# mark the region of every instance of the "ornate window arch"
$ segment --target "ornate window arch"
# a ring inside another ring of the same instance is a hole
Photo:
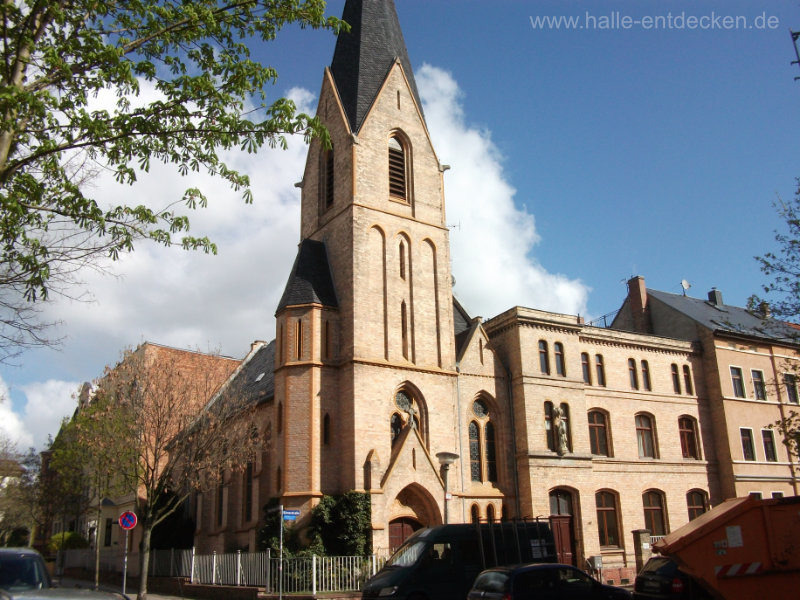
[[[394,443],[396,436],[403,427],[410,426],[416,429],[426,446],[429,447],[428,417],[427,407],[420,392],[410,383],[406,382],[395,391],[393,401],[394,406],[391,421],[392,443]]]
[[[493,421],[494,411],[490,406],[488,399],[481,395],[474,400],[471,407],[472,414],[468,426],[469,451],[470,459],[470,474],[472,482],[488,482],[497,483],[498,475],[496,451],[496,427]]]
[[[391,133],[388,140],[388,153],[389,195],[392,199],[408,203],[412,201],[411,176],[411,144],[401,131],[397,130]]]

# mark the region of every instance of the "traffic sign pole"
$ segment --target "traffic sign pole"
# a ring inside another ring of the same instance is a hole
[[[118,523],[121,528],[125,530],[125,544],[123,556],[123,573],[122,594],[125,595],[126,591],[128,552],[129,533],[137,524],[137,518],[134,512],[130,511],[125,511],[119,518]]]

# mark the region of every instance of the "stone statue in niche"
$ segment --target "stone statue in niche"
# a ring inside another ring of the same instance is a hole
[[[562,456],[568,453],[568,441],[566,416],[564,410],[560,407],[555,407],[553,411],[553,417],[556,439],[556,451],[558,455]]]

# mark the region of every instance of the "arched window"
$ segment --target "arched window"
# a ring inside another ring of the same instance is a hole
[[[479,523],[480,519],[479,508],[477,504],[473,504],[470,511],[471,517],[471,522],[474,523]]]
[[[637,372],[636,361],[631,358],[628,361],[630,384],[631,389],[635,390],[639,390],[639,385]]]
[[[319,185],[320,191],[321,209],[326,210],[332,206],[334,201],[334,152],[332,144],[330,149],[323,150],[320,163],[320,178]]]
[[[407,176],[407,152],[402,141],[396,134],[389,138],[388,149],[389,181],[389,193],[392,198],[404,201],[408,201],[409,197],[408,193]]]
[[[477,482],[481,481],[481,453],[479,427],[475,421],[471,421],[469,424],[469,441],[470,463],[471,480]]]
[[[590,442],[591,453],[595,455],[604,456],[611,456],[609,439],[608,418],[605,412],[598,410],[590,410],[588,415]]]
[[[298,318],[296,321],[295,335],[296,333],[295,341],[296,349],[296,360],[301,360],[303,356],[303,328],[302,319]]]
[[[592,383],[591,370],[588,353],[581,353],[581,360],[583,379],[584,383],[591,385]]]
[[[283,430],[283,406],[281,402],[279,402],[277,408],[277,416],[276,420],[277,426],[277,434],[281,434]]]
[[[643,503],[645,524],[645,528],[648,529],[653,536],[664,536],[667,532],[665,517],[665,504],[663,495],[660,491],[653,490],[643,493]]]
[[[641,364],[642,384],[644,391],[652,391],[651,383],[649,367],[648,361],[642,359]]]
[[[687,364],[683,366],[684,381],[685,389],[687,394],[693,395],[693,386],[691,372],[690,368]]]
[[[404,299],[401,303],[401,330],[402,350],[402,354],[405,359],[408,359],[409,355],[408,332],[408,326],[407,307]]]
[[[635,419],[639,458],[656,458],[657,456],[655,437],[654,422],[652,416],[645,414],[637,414]]]
[[[544,340],[540,340],[538,344],[539,349],[540,371],[543,374],[549,375],[550,373],[548,343]]]
[[[553,420],[554,416],[554,407],[552,402],[546,401],[544,404],[544,410],[545,428],[547,448],[555,453],[556,449],[556,439],[554,429],[554,424]]]
[[[323,418],[322,439],[323,445],[329,445],[330,441],[330,415],[326,413]]]
[[[606,386],[606,382],[604,368],[604,362],[602,354],[597,354],[595,358],[596,360],[596,365],[597,385],[604,387]]]
[[[620,542],[618,512],[616,495],[609,491],[600,491],[595,494],[599,539],[600,547],[620,547]]]
[[[494,505],[490,503],[490,504],[487,505],[487,520],[490,524],[495,522],[495,510]]]
[[[397,417],[396,426],[402,429],[404,425],[409,426],[417,430],[420,436],[427,446],[428,442],[427,435],[427,411],[423,402],[418,400],[409,388],[399,389],[395,394],[394,399],[395,406],[398,410],[394,413]]]
[[[681,394],[681,386],[678,368],[677,364],[671,364],[671,374],[673,383],[674,393],[677,394]]]
[[[686,495],[689,520],[693,520],[708,510],[708,497],[707,493],[701,490],[691,490]]]
[[[681,448],[683,458],[694,459],[699,459],[700,455],[699,451],[696,421],[691,416],[681,416],[678,422]]]
[[[399,274],[402,280],[406,280],[406,245],[404,240],[400,240],[398,251],[399,253]]]
[[[276,475],[275,488],[276,492],[280,491],[282,488],[282,472],[281,467],[278,467],[276,471]]]
[[[484,481],[497,482],[496,443],[495,429],[487,404],[481,399],[476,399],[472,406],[473,417],[468,426],[469,449],[470,455],[470,470],[471,480],[477,482]]]
[[[566,370],[564,353],[563,344],[557,341],[554,345],[554,353],[556,369],[556,374],[563,377],[566,376]]]

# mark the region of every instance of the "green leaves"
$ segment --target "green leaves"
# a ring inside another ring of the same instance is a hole
[[[214,253],[217,247],[205,237],[175,236],[189,231],[189,219],[171,210],[114,204],[114,198],[96,197],[96,190],[86,185],[99,170],[110,169],[119,184],[134,185],[139,171],[147,171],[156,163],[174,165],[177,173],[187,177],[203,169],[225,181],[248,202],[253,201],[248,177],[225,164],[219,151],[237,148],[252,154],[265,145],[286,147],[286,135],[328,136],[319,120],[297,112],[294,103],[281,98],[267,105],[265,86],[276,81],[276,70],[251,59],[250,46],[274,39],[280,29],[290,23],[338,32],[343,23],[324,15],[324,0],[193,0],[130,0],[122,3],[82,0],[66,3],[21,0],[4,3],[1,15],[5,34],[0,71],[0,272],[10,273],[16,289],[32,301],[45,298],[61,272],[106,256],[116,259],[144,240]],[[206,205],[206,196],[190,184],[182,199],[189,210]],[[83,233],[81,245],[63,244],[56,231]],[[97,93],[114,91],[113,105],[98,107]],[[163,204],[171,208],[177,199],[165,198]]]

